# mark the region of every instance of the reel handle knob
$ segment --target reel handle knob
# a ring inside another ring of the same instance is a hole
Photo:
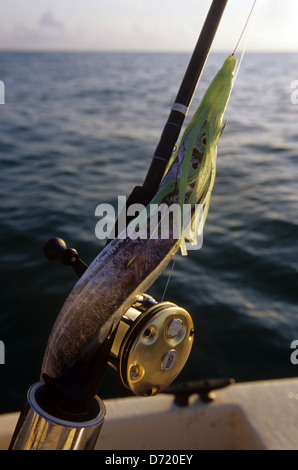
[[[52,260],[59,260],[65,264],[64,262],[65,256],[66,251],[68,250],[65,241],[60,238],[54,238],[52,239],[51,239],[45,244],[44,249],[44,254],[47,259]]]
[[[44,254],[46,258],[52,261],[55,260],[60,260],[63,264],[67,266],[71,266],[79,277],[83,275],[86,270],[88,266],[80,259],[77,251],[73,248],[68,248],[64,240],[60,238],[52,238],[45,244],[44,249]]]

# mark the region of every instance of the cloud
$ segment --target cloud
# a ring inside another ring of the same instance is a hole
[[[54,28],[52,29],[63,30],[64,28],[64,23],[56,19],[52,11],[51,10],[47,10],[40,18],[39,23],[39,25],[44,26],[48,28]]]
[[[210,5],[210,0],[188,0],[186,9],[182,0],[152,0],[148,3],[144,0],[88,0],[84,3],[78,0],[72,1],[69,9],[69,0],[39,2],[38,0],[14,0],[10,2],[6,0],[1,7],[0,49],[18,49],[101,50],[161,50],[192,51],[196,42]],[[275,51],[281,50],[296,51],[298,43],[298,31],[296,23],[298,12],[298,0],[288,0],[284,2],[277,0],[262,0],[255,21],[251,22],[245,35],[243,45],[248,37],[248,50],[260,51],[264,50]],[[252,4],[252,0],[230,0],[211,50],[220,50],[231,51],[238,40]]]
[[[15,23],[13,32],[12,39],[6,41],[8,46],[8,47],[17,48],[19,44],[22,44],[21,49],[55,49],[60,47],[61,43],[66,40],[66,36],[64,23],[56,19],[55,16],[49,9],[33,22],[29,23],[23,22],[19,22]]]

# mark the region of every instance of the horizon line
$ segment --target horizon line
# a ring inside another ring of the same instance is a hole
[[[179,54],[190,54],[194,51],[185,49],[186,50],[178,50],[170,49],[166,50],[146,49],[142,50],[132,49],[84,49],[74,48],[72,49],[68,48],[62,49],[52,48],[0,48],[0,53],[68,53],[115,53],[122,54],[126,53],[157,54],[172,54],[170,53]],[[268,49],[260,50],[246,50],[245,54],[298,54],[298,47],[297,49],[273,50]],[[214,53],[221,54],[231,54],[231,51],[216,49],[218,50],[210,51],[210,54]]]

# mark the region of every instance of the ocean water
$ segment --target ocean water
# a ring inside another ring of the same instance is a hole
[[[129,195],[134,186],[142,184],[191,54],[91,53],[11,53],[0,53],[0,79],[5,83],[5,104],[0,106],[0,119],[1,283],[0,340],[5,344],[5,364],[0,365],[0,412],[19,410],[28,387],[38,380],[42,358],[50,331],[64,301],[77,279],[72,270],[58,262],[50,262],[43,256],[43,247],[47,240],[57,236],[63,238],[69,246],[77,249],[82,259],[89,265],[105,244],[95,236],[95,208],[103,202],[116,204],[118,195]],[[185,257],[178,255],[165,297],[189,311],[195,324],[195,338],[191,355],[177,382],[229,376],[240,382],[297,376],[298,366],[291,362],[291,343],[298,338],[298,219],[298,105],[291,102],[291,83],[298,79],[297,56],[289,54],[245,54],[226,114],[227,124],[218,147],[217,176],[205,229],[203,247]],[[222,54],[211,54],[189,111],[190,116],[224,58]],[[102,398],[129,395],[114,371],[109,370],[99,393]],[[157,300],[161,300],[170,270],[170,266],[149,291]]]

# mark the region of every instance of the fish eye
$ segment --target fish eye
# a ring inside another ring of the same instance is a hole
[[[203,134],[200,140],[200,144],[201,144],[203,148],[206,147],[207,142],[206,139],[206,134]]]

